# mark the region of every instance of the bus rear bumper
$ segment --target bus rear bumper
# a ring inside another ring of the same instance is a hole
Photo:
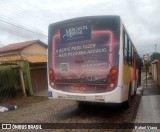
[[[110,92],[103,93],[89,94],[77,93],[73,93],[65,92],[57,90],[54,89],[49,86],[48,93],[48,94],[49,99],[64,99],[71,100],[80,101],[93,102],[97,102],[112,103],[121,103],[127,100],[122,100],[125,98],[122,98],[122,88],[120,87],[118,87],[114,90]]]

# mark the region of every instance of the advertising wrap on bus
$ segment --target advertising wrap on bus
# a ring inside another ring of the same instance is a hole
[[[51,57],[48,62],[49,70],[49,80],[50,86],[54,89],[66,92],[81,93],[102,93],[112,91],[116,88],[118,77],[119,52],[119,30],[112,21],[108,21],[108,25],[104,19],[104,21],[89,20],[87,21],[83,21],[68,23],[60,25],[55,25],[53,29],[52,34],[51,48],[52,52],[49,52]]]

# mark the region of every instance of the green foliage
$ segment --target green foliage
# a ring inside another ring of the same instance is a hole
[[[12,90],[16,91],[17,96],[18,95],[22,95],[23,94],[22,89],[19,73],[17,75],[16,70],[19,66],[22,69],[24,81],[25,88],[27,96],[29,96],[33,94],[31,81],[30,74],[30,69],[29,62],[27,61],[16,61],[15,63],[18,65],[8,65],[0,66],[0,98],[6,94],[9,94],[10,97],[10,91]]]
[[[24,77],[26,92],[27,96],[29,96],[33,93],[32,88],[31,80],[30,75],[30,67],[28,61],[23,61],[23,65],[24,65],[22,69],[24,73]]]
[[[31,96],[31,94],[29,90],[27,88],[26,90],[26,94],[27,96]]]
[[[160,57],[160,53],[156,53],[158,52],[154,53],[150,56],[151,61],[155,61],[154,60],[159,58]]]
[[[151,61],[144,61],[144,67],[148,72],[150,65],[151,67]]]
[[[0,98],[11,97],[16,95],[16,91],[20,90],[21,88],[19,78],[18,69],[16,68],[9,68],[11,69],[4,70],[0,70]]]

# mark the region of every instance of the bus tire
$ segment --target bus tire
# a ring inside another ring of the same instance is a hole
[[[134,96],[136,96],[137,90],[137,86],[135,86],[134,91]]]
[[[131,104],[131,86],[130,84],[128,95],[128,99],[124,104],[124,108],[129,108]]]

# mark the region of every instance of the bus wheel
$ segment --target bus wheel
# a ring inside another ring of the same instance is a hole
[[[137,91],[137,87],[135,87],[134,92],[134,96],[136,96]]]
[[[129,108],[131,103],[131,86],[129,89],[128,95],[128,99],[124,104],[124,108]]]

